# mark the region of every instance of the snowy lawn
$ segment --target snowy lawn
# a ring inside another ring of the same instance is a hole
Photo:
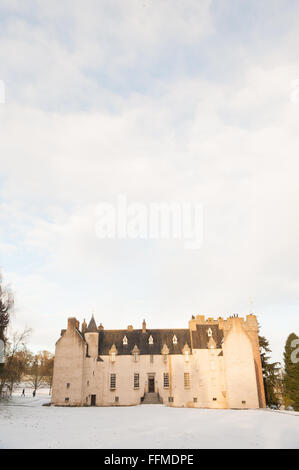
[[[15,396],[10,400],[0,403],[0,448],[174,448],[200,449],[205,448],[299,448],[299,413],[279,412],[267,410],[218,410],[171,408],[160,405],[144,405],[133,407],[104,407],[70,408],[41,406],[49,401],[48,397],[39,394],[36,398]]]

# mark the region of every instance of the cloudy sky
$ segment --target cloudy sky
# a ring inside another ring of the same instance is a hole
[[[15,294],[16,304],[12,329],[32,326],[31,348],[52,350],[69,315],[89,319],[91,313],[107,328],[125,328],[129,323],[139,328],[144,317],[150,327],[186,327],[192,314],[205,314],[209,316],[245,315],[252,311],[258,314],[263,334],[269,338],[275,360],[280,360],[284,343],[290,332],[299,330],[299,220],[298,152],[299,148],[299,4],[297,0],[253,0],[249,2],[228,0],[39,0],[0,0],[0,78],[5,86],[5,101],[0,104],[0,268]],[[187,202],[204,204],[204,241],[200,250],[186,250],[181,240],[105,240],[97,238],[95,208],[102,201],[114,202],[119,194],[126,195],[129,202]]]

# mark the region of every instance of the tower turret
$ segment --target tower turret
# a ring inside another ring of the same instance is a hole
[[[86,341],[88,345],[88,354],[90,357],[97,358],[98,356],[98,336],[99,338],[97,326],[93,314],[84,335]]]

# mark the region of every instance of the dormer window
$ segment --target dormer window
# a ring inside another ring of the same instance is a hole
[[[185,362],[189,362],[190,350],[190,349],[187,343],[185,343],[185,345],[182,351],[182,354],[183,352]]]
[[[140,351],[139,350],[137,346],[138,345],[135,345],[132,351],[132,354],[134,362],[138,362],[139,360]]]
[[[124,336],[123,341],[123,345],[127,345],[128,344],[128,340],[126,336]]]
[[[173,344],[177,344],[178,342],[176,335],[174,335],[173,338]]]
[[[212,334],[212,330],[213,329],[209,328],[207,333],[208,335],[208,337],[212,337],[213,333]]]
[[[163,347],[161,351],[162,356],[163,354],[163,359],[166,364],[168,359],[169,350],[166,344],[164,343]]]
[[[152,335],[150,335],[149,340],[150,341],[148,341],[151,346],[153,343],[154,343]]]
[[[214,337],[210,337],[208,344],[208,349],[215,349],[216,347],[216,343],[214,339],[212,338]]]
[[[109,352],[110,358],[110,360],[113,364],[116,360],[117,350],[115,344],[113,344]]]

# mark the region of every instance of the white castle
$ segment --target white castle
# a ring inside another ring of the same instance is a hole
[[[52,396],[52,404],[63,406],[126,406],[150,403],[162,403],[168,406],[202,408],[217,408],[254,409],[266,406],[258,337],[258,323],[255,315],[247,315],[245,319],[234,315],[225,320],[221,317],[216,320],[199,315],[189,320],[189,329],[148,329],[144,320],[141,329],[134,329],[131,325],[122,330],[105,330],[101,324],[98,328],[93,316],[88,326],[83,321],[81,330],[77,318],[69,318],[67,329],[61,331],[61,336],[56,344]]]

